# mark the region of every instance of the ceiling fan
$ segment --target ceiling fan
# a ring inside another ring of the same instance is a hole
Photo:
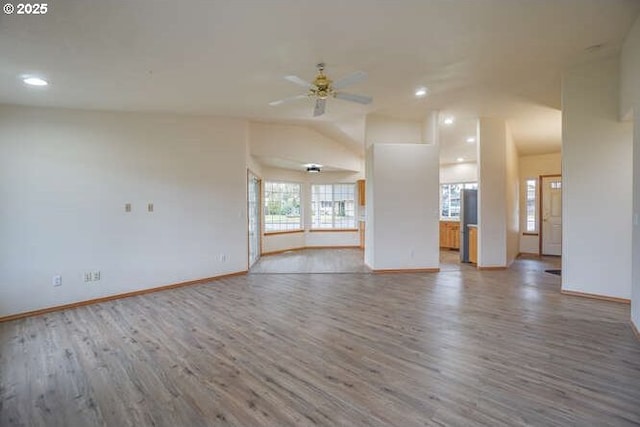
[[[315,100],[315,104],[313,116],[316,117],[324,114],[326,109],[326,100],[330,97],[358,103],[366,105],[372,102],[372,98],[368,96],[352,94],[340,91],[345,87],[363,81],[367,76],[366,72],[358,71],[346,76],[335,82],[331,81],[324,73],[325,63],[317,64],[318,73],[312,83],[294,75],[290,75],[283,77],[287,80],[308,89],[307,93],[275,101],[268,103],[272,106],[276,106],[291,101],[307,97]]]

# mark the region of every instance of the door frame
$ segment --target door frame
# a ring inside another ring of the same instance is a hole
[[[539,237],[539,256],[543,256],[543,228],[542,224],[543,206],[543,178],[555,178],[559,177],[562,178],[562,174],[551,174],[547,175],[539,175],[538,184],[539,189],[538,194],[539,203],[538,204],[538,220],[537,218]],[[564,228],[564,216],[562,213],[563,226]],[[564,191],[564,183],[562,186],[562,191]],[[553,254],[548,256],[554,256]]]
[[[249,198],[249,183],[252,175],[257,179],[258,193],[257,207],[258,223],[259,228],[258,233],[258,245],[256,262],[259,260],[262,254],[262,247],[263,243],[262,241],[263,231],[262,200],[263,195],[262,192],[262,178],[250,169],[247,169],[246,181],[247,195],[247,244],[248,242],[247,251],[247,272],[252,266],[250,256],[250,247],[251,243],[250,228]]]

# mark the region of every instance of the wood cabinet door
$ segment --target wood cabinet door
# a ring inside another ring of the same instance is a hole
[[[468,227],[469,239],[469,261],[472,263],[477,264],[477,228],[473,227]]]

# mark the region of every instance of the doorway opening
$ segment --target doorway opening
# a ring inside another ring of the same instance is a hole
[[[562,252],[562,179],[561,175],[544,175],[540,177],[540,196],[541,200],[540,207],[540,219],[541,223],[540,230],[540,246],[539,251],[540,255],[544,255],[561,256]]]
[[[261,253],[261,238],[262,234],[261,229],[261,180],[250,171],[248,171],[247,190],[248,216],[248,268],[250,268],[259,260]]]

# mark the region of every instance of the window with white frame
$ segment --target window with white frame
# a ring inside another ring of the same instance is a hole
[[[537,232],[537,227],[536,213],[537,179],[527,179],[526,182],[526,232]]]
[[[461,190],[466,189],[477,189],[477,183],[454,183],[450,184],[441,184],[440,211],[440,218],[444,220],[459,220],[460,216],[460,204]]]
[[[297,231],[302,230],[301,205],[301,185],[297,183],[277,182],[271,182],[267,181],[264,185],[264,227],[265,233],[287,231]]]
[[[348,184],[313,184],[311,188],[312,198],[311,202],[312,214],[312,229],[356,229],[356,186],[352,183]]]

